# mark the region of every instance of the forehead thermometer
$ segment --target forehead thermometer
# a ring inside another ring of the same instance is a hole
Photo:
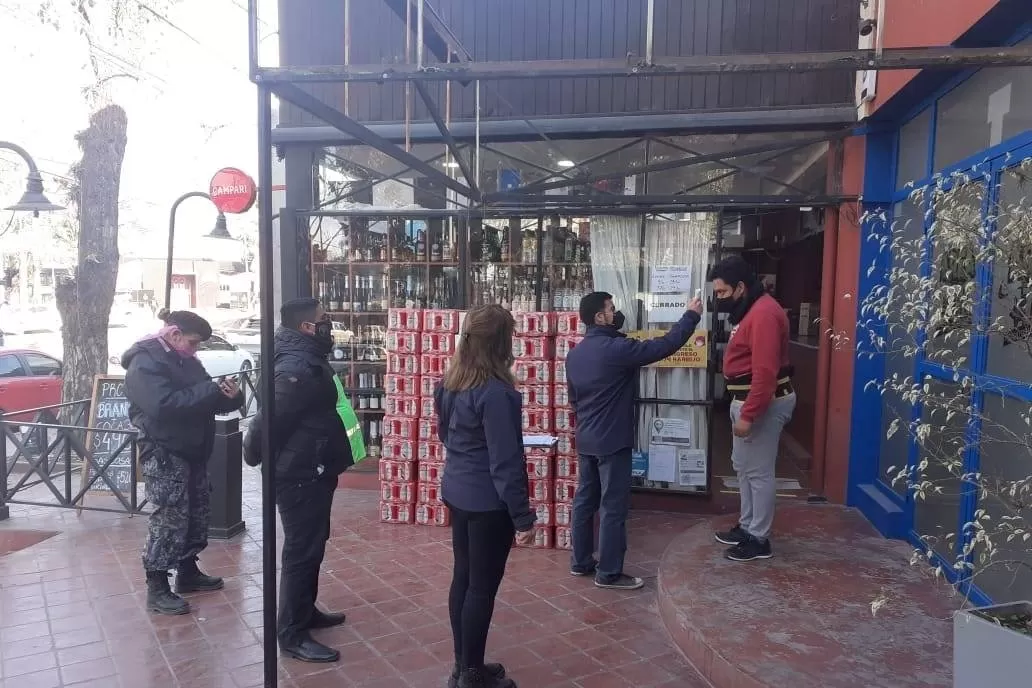
[[[695,292],[694,297],[697,299],[701,299],[703,291],[702,289],[696,289]]]

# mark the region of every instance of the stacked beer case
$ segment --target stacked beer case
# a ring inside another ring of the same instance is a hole
[[[386,522],[446,526],[450,523],[447,509],[441,500],[440,487],[445,453],[437,435],[437,421],[433,400],[434,390],[444,375],[455,349],[460,313],[455,310],[391,309],[388,314],[386,400],[381,478],[381,520]]]
[[[447,526],[451,520],[441,499],[440,488],[444,462],[444,449],[438,437],[433,394],[449,365],[457,343],[463,312],[448,310],[390,309],[387,323],[388,370],[385,383],[387,394],[381,465],[381,518],[382,522]],[[538,516],[532,548],[569,548],[573,501],[578,477],[574,414],[568,397],[565,364],[566,355],[581,340],[583,331],[575,313],[515,312],[516,330],[513,343],[513,371],[522,400],[522,428],[525,435],[554,435],[558,441],[552,446],[530,446],[525,449],[531,503]]]
[[[561,439],[557,445],[549,447],[529,447],[525,449],[531,501],[538,517],[533,547],[550,548],[569,540],[570,505],[576,488],[575,461],[571,469],[568,453],[575,450],[573,443],[574,422],[566,388],[565,364],[561,361],[579,338],[575,314],[559,313],[526,312],[515,314],[516,328],[513,350],[515,361],[513,368],[519,390],[523,398],[523,430],[526,435],[556,435]],[[564,453],[561,457],[557,452],[561,449]]]
[[[561,312],[556,314],[556,329],[557,333],[554,368],[555,434],[558,440],[556,446],[556,496],[555,519],[556,529],[555,538],[556,548],[570,549],[572,545],[571,531],[572,525],[572,505],[578,482],[578,462],[575,438],[575,419],[568,393],[566,371],[566,359],[568,354],[582,339],[583,327],[576,313]]]

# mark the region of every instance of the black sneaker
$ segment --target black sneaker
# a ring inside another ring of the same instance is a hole
[[[644,587],[644,582],[641,578],[629,576],[624,574],[620,574],[616,576],[604,576],[596,575],[594,582],[595,586],[603,589],[626,590],[637,590]]]
[[[717,542],[725,545],[732,546],[740,545],[749,538],[748,534],[738,523],[734,527],[726,531],[719,531],[714,535]]]
[[[769,539],[762,542],[754,537],[750,537],[745,541],[726,550],[725,556],[728,560],[739,562],[747,562],[760,559],[770,559],[773,555],[771,545]]]
[[[488,663],[483,667],[483,671],[490,680],[499,681],[506,677],[506,671],[503,665],[495,663]],[[458,688],[461,672],[458,662],[456,663],[449,678],[448,684],[449,688]]]
[[[595,574],[597,569],[597,563],[593,562],[588,567],[583,567],[575,565],[571,565],[570,571],[570,575],[579,577],[583,577]]]

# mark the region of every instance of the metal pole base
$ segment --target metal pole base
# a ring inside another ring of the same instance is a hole
[[[218,540],[229,540],[245,532],[246,528],[245,522],[242,520],[228,527],[209,527],[208,538]]]

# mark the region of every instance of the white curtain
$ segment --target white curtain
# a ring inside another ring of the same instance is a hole
[[[590,218],[590,232],[593,290],[613,294],[615,307],[622,311],[629,320],[627,329],[633,329],[635,325],[633,319],[636,314],[635,300],[638,289],[640,218],[602,216]]]
[[[700,288],[706,294],[706,278],[717,225],[717,215],[710,213],[691,214],[686,221],[648,221],[646,225],[645,242],[646,271],[655,266],[688,266],[691,271],[691,293]],[[644,398],[658,398],[697,401],[706,400],[708,392],[708,377],[705,369],[689,368],[645,368],[640,375],[640,396]],[[656,416],[690,421],[694,448],[705,450],[708,446],[708,427],[706,406],[693,406],[651,405],[642,408],[638,433],[639,449],[647,450],[648,432],[651,422]],[[700,328],[706,328],[710,318],[704,312]],[[648,316],[644,328],[657,327],[656,323],[648,324]],[[648,284],[649,276],[646,272],[644,283]],[[670,324],[662,323],[661,328],[666,329]]]
[[[648,310],[644,322],[636,324],[639,274],[642,267],[640,241],[641,217],[620,217],[598,216],[591,218],[591,237],[593,284],[595,290],[611,293],[618,308],[622,309],[628,319],[627,329],[649,329]],[[691,271],[691,290],[701,289],[706,293],[706,278],[717,227],[717,215],[712,213],[691,214],[683,221],[646,221],[643,283],[649,284],[649,270],[654,266],[689,266]],[[707,372],[703,369],[675,368],[646,368],[640,375],[640,397],[703,401],[708,392]],[[652,406],[642,407],[638,430],[638,449],[648,451],[648,429],[655,416],[688,420],[691,424],[694,448],[706,450],[709,440],[706,408],[702,406]],[[651,327],[668,328],[670,323],[653,323]],[[706,327],[710,319],[705,313],[700,327]]]

